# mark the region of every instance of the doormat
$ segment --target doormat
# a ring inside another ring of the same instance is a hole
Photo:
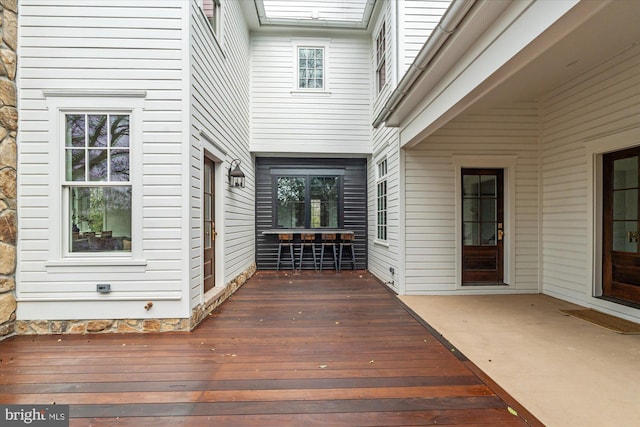
[[[623,319],[591,309],[579,309],[577,310],[559,310],[562,312],[569,315],[592,323],[617,333],[624,334],[640,334],[640,324]]]

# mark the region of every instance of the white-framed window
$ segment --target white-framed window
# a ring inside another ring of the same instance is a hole
[[[383,22],[376,39],[376,70],[377,92],[379,93],[382,89],[386,83],[386,26],[384,22]]]
[[[131,252],[132,222],[132,208],[130,170],[131,159],[130,140],[130,124],[131,116],[129,112],[97,112],[74,111],[64,113],[64,164],[62,181],[63,215],[68,231],[66,249],[68,253],[87,252]]]
[[[208,21],[211,26],[214,35],[219,36],[220,32],[221,22],[221,4],[220,0],[201,0],[202,2],[201,6],[204,13]]]
[[[142,117],[146,94],[145,90],[43,90],[49,113],[49,200],[48,204],[49,228],[49,260],[46,267],[116,265],[143,266],[142,226]]]
[[[325,48],[316,46],[299,46],[297,49],[297,89],[302,90],[312,89],[319,90],[325,89]]]
[[[387,241],[387,229],[388,225],[387,222],[388,218],[387,211],[387,159],[385,158],[377,163],[376,186],[376,197],[377,201],[376,210],[376,225],[377,229],[376,236],[379,241]]]

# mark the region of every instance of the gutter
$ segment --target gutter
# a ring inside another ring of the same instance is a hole
[[[421,49],[412,63],[373,122],[372,127],[377,128],[388,119],[409,92],[416,81],[421,76],[448,39],[456,30],[461,21],[462,21],[477,0],[453,0],[440,22]]]

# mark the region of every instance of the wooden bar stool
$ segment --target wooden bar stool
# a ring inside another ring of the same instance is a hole
[[[300,250],[299,265],[299,270],[302,270],[303,258],[305,247],[311,247],[312,251],[314,266],[314,270],[318,271],[317,260],[315,242],[315,234],[311,233],[308,234],[304,233],[301,236]]]
[[[277,263],[277,270],[280,270],[281,258],[283,249],[286,251],[287,246],[289,248],[292,270],[295,270],[295,261],[293,245],[293,234],[287,233],[279,233],[278,236],[279,241]]]
[[[333,261],[335,270],[338,270],[338,261],[336,243],[336,233],[323,233],[321,236],[321,248],[320,267],[320,271],[322,271],[324,259],[325,248],[331,248],[333,255]]]
[[[353,240],[354,242],[354,235],[346,233],[341,233],[340,237],[341,241],[340,242],[339,255],[338,270],[341,270],[342,266],[343,256],[343,249],[348,248],[351,256],[349,261],[351,262],[352,269],[355,270],[356,268],[356,263],[354,247]]]

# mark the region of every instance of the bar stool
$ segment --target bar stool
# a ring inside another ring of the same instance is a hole
[[[350,259],[351,264],[354,271],[356,268],[356,263],[354,247],[353,241],[354,241],[354,234],[341,233],[340,236],[341,241],[340,242],[339,255],[338,270],[341,270],[342,266],[343,256],[343,249],[348,247],[351,256]]]
[[[336,243],[336,233],[323,233],[321,236],[321,248],[320,267],[320,271],[322,271],[324,258],[325,248],[331,248],[333,255],[333,261],[335,270],[338,270],[338,261]]]
[[[318,271],[317,260],[315,242],[315,234],[311,233],[307,234],[303,233],[301,236],[300,250],[299,265],[299,270],[302,270],[303,258],[305,248],[310,246],[312,250],[314,266],[314,270]]]
[[[293,244],[293,234],[287,233],[279,233],[278,236],[279,241],[277,263],[277,270],[281,269],[280,268],[282,251],[288,247],[289,248],[292,270],[295,270],[295,262]]]

